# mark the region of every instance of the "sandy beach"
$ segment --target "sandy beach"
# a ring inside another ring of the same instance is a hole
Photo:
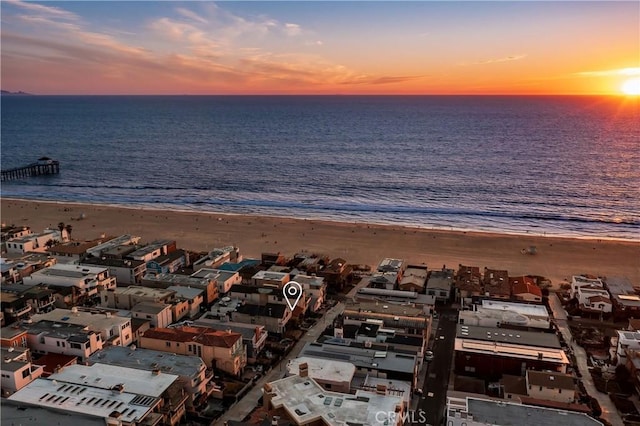
[[[441,268],[443,264],[455,269],[461,264],[507,270],[511,276],[526,274],[542,275],[552,280],[555,286],[573,274],[585,273],[603,276],[626,276],[636,285],[640,285],[640,242],[578,239],[536,236],[447,231],[379,225],[344,223],[314,220],[303,220],[265,216],[231,215],[219,213],[197,213],[84,204],[1,199],[2,224],[29,225],[35,233],[63,222],[73,225],[72,239],[84,240],[96,238],[103,234],[116,236],[125,233],[139,235],[144,243],[161,238],[176,239],[179,248],[202,251],[233,244],[237,245],[245,257],[259,257],[262,252],[281,252],[288,256],[300,251],[344,258],[349,262],[375,265],[384,257],[402,258],[413,263],[424,263],[433,268]],[[521,250],[530,246],[537,246],[537,255],[522,255]],[[82,213],[86,218],[78,220]]]

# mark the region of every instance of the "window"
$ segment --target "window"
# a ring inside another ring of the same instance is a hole
[[[166,343],[166,347],[171,347],[171,342],[167,341]]]
[[[559,394],[561,394],[562,390],[563,389],[559,389]]]
[[[539,391],[542,391],[543,387],[541,385],[539,388]]]
[[[22,371],[22,377],[23,379],[29,376],[30,374],[30,370],[31,369],[27,368]]]
[[[74,349],[80,349],[82,348],[80,344],[79,343],[71,342],[70,345],[71,348]]]

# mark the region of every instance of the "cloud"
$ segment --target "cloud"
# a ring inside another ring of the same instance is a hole
[[[290,23],[285,23],[284,26],[285,33],[290,36],[295,36],[300,34],[301,32],[301,28],[298,24]]]
[[[575,75],[584,76],[607,76],[622,75],[631,76],[640,75],[640,67],[631,67],[627,68],[617,69],[594,71],[588,71],[575,73]]]
[[[19,0],[3,0],[4,3],[10,4],[35,13],[63,19],[72,20],[78,20],[79,18],[77,15],[71,12],[61,9],[57,7],[47,6],[31,2],[27,2]]]
[[[468,64],[465,63],[461,65],[479,65],[499,63],[515,61],[526,58],[528,56],[525,54],[519,54],[517,55],[513,55],[505,57],[488,59],[486,60],[479,61]]]
[[[200,23],[204,24],[208,24],[209,22],[208,20],[194,12],[188,9],[182,8],[177,8],[176,11],[181,15],[185,17]]]
[[[424,78],[424,76],[378,76],[360,75],[353,79],[343,81],[341,84],[346,85],[380,85],[402,83],[419,79]]]

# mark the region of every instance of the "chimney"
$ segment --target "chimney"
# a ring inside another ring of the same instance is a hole
[[[386,385],[382,384],[377,384],[376,389],[376,394],[381,395],[386,395],[387,387]]]
[[[152,374],[156,376],[160,374],[161,370],[158,368],[156,368],[152,370]]]
[[[302,377],[308,377],[308,363],[304,362],[306,363],[301,363],[299,366],[299,376]]]

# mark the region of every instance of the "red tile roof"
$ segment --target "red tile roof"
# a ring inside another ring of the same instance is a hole
[[[54,373],[56,368],[60,367],[62,368],[66,366],[72,365],[77,363],[77,357],[69,355],[58,354],[54,353],[49,353],[45,355],[32,362],[35,365],[39,365],[43,366],[43,376],[46,377]]]
[[[529,293],[537,296],[542,298],[542,292],[540,288],[535,284],[532,278],[524,276],[520,277],[514,277],[509,279],[512,289],[512,294],[516,295],[519,294],[525,294]]]
[[[147,338],[177,342],[196,342],[206,346],[220,347],[227,348],[232,348],[237,341],[243,337],[238,333],[215,330],[204,327],[196,327],[184,326],[175,328],[158,328],[150,329],[144,332],[143,336]]]

